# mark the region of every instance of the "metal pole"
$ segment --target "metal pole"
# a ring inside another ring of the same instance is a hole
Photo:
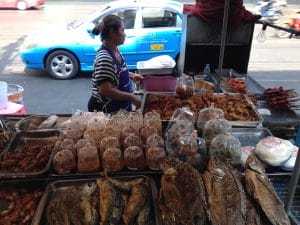
[[[223,70],[223,65],[225,46],[226,39],[228,20],[228,16],[229,6],[230,0],[225,0],[224,12],[222,28],[221,43],[219,58],[218,70],[217,77],[217,93],[221,92],[220,91],[220,82]]]
[[[289,212],[290,214],[290,210],[293,200],[294,196],[298,181],[300,172],[300,151],[298,148],[298,152],[295,164],[292,175],[290,182],[289,181],[288,194],[287,198],[285,201],[285,208],[288,214]]]

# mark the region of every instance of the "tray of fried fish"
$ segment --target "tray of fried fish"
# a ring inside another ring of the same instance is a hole
[[[158,210],[156,201],[157,197],[157,188],[153,179],[145,176],[137,176],[129,177],[104,177],[84,179],[68,180],[58,180],[49,183],[45,192],[42,198],[41,203],[35,216],[32,225],[64,225],[69,224],[108,225],[147,224],[152,225],[161,223],[160,215]]]

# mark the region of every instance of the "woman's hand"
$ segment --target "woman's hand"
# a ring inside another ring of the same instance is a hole
[[[130,72],[130,76],[133,81],[137,84],[139,84],[143,78],[144,77],[140,74],[138,74]]]
[[[131,102],[135,105],[136,109],[139,109],[141,106],[142,102],[140,98],[138,96],[132,95]]]

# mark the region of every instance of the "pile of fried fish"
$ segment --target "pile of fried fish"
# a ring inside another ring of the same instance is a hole
[[[229,164],[224,162],[217,157],[210,158],[208,166],[203,175],[202,175],[190,165],[175,158],[166,158],[163,170],[163,175],[161,179],[161,186],[158,200],[161,214],[164,225],[204,225],[208,224],[217,225],[290,225],[290,221],[282,203],[265,173],[264,168],[256,157],[253,155],[248,158],[246,168],[245,174],[241,174]]]
[[[121,181],[116,179],[106,178],[100,178],[95,181],[78,186],[59,189],[49,203],[45,213],[45,216],[49,225],[117,225],[150,225],[155,224],[153,215],[151,189],[148,180],[141,178],[129,181]]]

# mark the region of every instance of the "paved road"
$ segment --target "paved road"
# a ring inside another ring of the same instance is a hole
[[[35,10],[24,11],[8,10],[1,10],[0,15],[0,79],[8,82],[22,85],[25,90],[24,100],[28,113],[44,114],[53,113],[72,113],[75,109],[86,110],[86,106],[90,93],[90,73],[83,73],[75,79],[66,81],[54,80],[47,76],[46,74],[39,71],[28,70],[24,71],[24,66],[18,55],[18,49],[27,35],[31,32],[44,26],[54,26],[75,18],[81,18],[102,4],[98,2],[48,1],[45,7]],[[300,94],[300,39],[289,39],[283,40],[272,37],[273,30],[268,28],[268,38],[266,42],[260,44],[254,37],[253,41],[249,64],[249,74],[265,87],[272,87],[281,85],[287,88],[295,88]],[[260,29],[259,24],[255,30],[254,36],[255,38]],[[293,5],[288,8],[291,13],[297,7]],[[248,4],[247,7],[252,6]]]

